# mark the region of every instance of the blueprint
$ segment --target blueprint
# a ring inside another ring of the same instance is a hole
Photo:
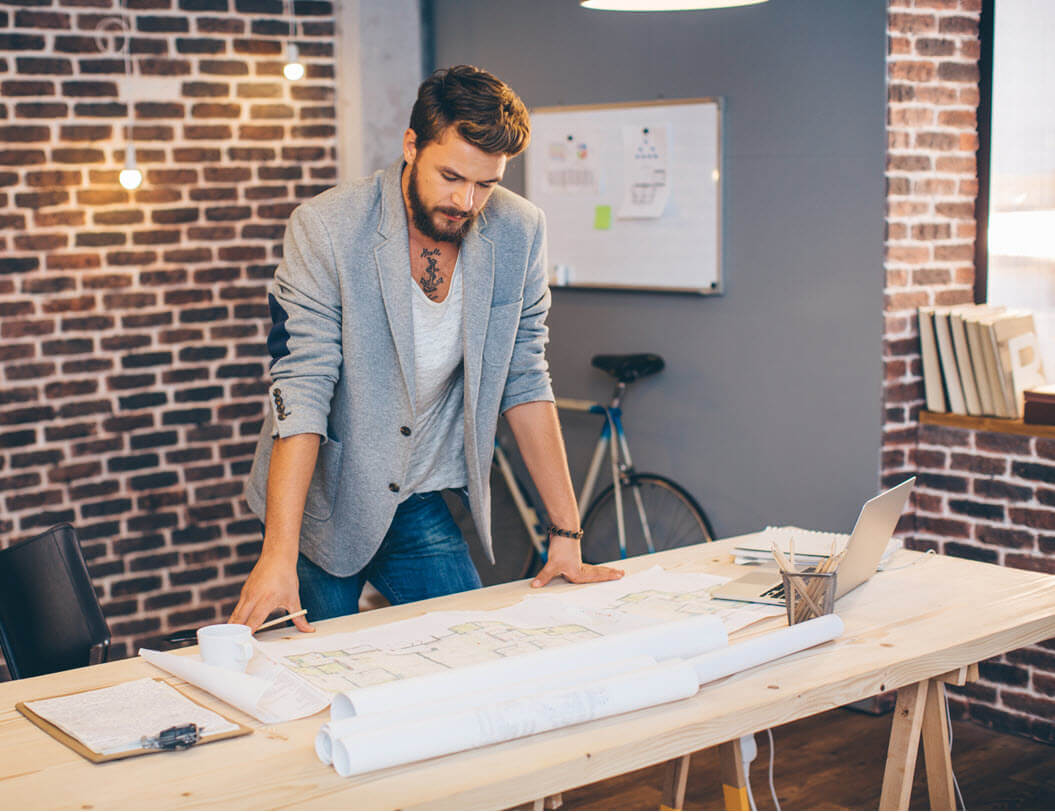
[[[720,617],[728,633],[764,618],[785,613],[782,608],[711,600],[710,591],[729,579],[706,574],[669,572],[657,567],[620,580],[573,589],[533,594],[511,607],[489,611],[438,612],[361,631],[322,636],[304,636],[256,645],[268,656],[318,688],[332,694],[573,644],[618,632],[704,614]]]

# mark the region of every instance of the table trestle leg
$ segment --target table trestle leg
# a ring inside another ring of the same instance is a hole
[[[902,687],[898,691],[892,724],[879,806],[881,810],[908,809],[914,775],[923,720],[923,715],[929,684],[929,679]]]
[[[929,686],[924,714],[922,734],[927,783],[931,809],[938,810],[955,810],[956,806],[949,740],[948,717],[945,695],[945,684],[938,680],[931,680]]]
[[[691,753],[667,762],[662,799],[659,810],[683,810],[691,756]]]
[[[556,810],[561,808],[563,804],[562,792],[556,794],[538,798],[533,801],[532,809],[541,811],[544,810]]]
[[[961,685],[978,678],[977,665],[969,665],[934,678],[905,686],[898,690],[883,780],[879,809],[908,809],[921,737],[923,741],[925,765],[929,798],[932,809],[956,809],[956,803],[948,731],[948,718],[945,694],[945,683]]]
[[[719,745],[720,772],[725,806],[725,810],[751,810],[747,787],[747,774],[744,767],[742,750],[740,740],[736,739]]]

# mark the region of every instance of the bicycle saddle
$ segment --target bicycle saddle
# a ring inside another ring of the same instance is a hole
[[[648,353],[621,355],[595,355],[591,361],[592,366],[609,374],[623,383],[629,383],[660,371],[664,368],[665,363],[662,357]]]

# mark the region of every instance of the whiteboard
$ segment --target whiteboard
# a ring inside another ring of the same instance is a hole
[[[547,219],[551,286],[674,291],[710,294],[721,293],[721,99],[688,99],[601,105],[539,108],[531,112],[532,138],[525,156],[526,196],[544,210]]]

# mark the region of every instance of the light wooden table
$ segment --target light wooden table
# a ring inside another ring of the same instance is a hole
[[[1055,577],[958,559],[901,552],[891,565],[901,568],[879,574],[836,605],[847,629],[839,640],[710,685],[690,699],[498,745],[344,780],[317,760],[312,744],[323,715],[275,726],[262,725],[189,686],[190,694],[256,729],[253,735],[187,750],[94,766],[39,730],[14,711],[15,702],[159,674],[149,664],[133,659],[0,685],[0,808],[56,809],[305,808],[506,808],[653,764],[670,761],[667,805],[679,805],[688,753],[724,743],[727,762],[735,765],[735,741],[741,736],[895,689],[900,689],[883,786],[883,807],[906,807],[919,740],[923,737],[932,803],[939,808],[953,808],[943,727],[942,680],[967,676],[976,662],[1055,635]],[[523,582],[415,604],[393,607],[319,624],[321,632],[364,628],[440,609],[497,608],[517,601],[529,591]],[[631,573],[659,563],[669,568],[735,574],[730,555],[733,539],[624,562]],[[743,797],[735,770],[727,778],[727,802],[735,808]],[[784,621],[777,619],[756,625],[748,634]],[[554,590],[580,588],[559,584]]]

